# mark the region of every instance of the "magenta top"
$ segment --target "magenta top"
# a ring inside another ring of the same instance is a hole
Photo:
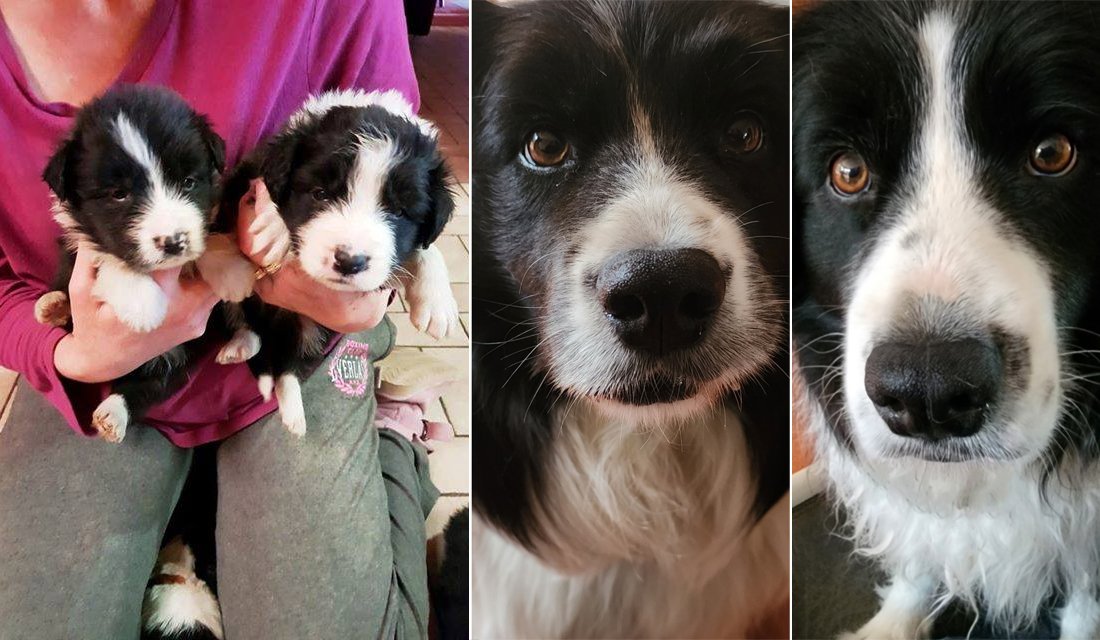
[[[163,84],[177,91],[197,110],[209,116],[217,132],[225,138],[230,166],[280,124],[312,93],[338,87],[398,89],[416,106],[419,101],[401,0],[236,0],[229,2],[191,0],[158,0],[117,82]],[[21,373],[30,385],[44,394],[76,431],[94,436],[89,419],[97,403],[107,396],[108,385],[85,385],[61,379],[53,364],[53,350],[66,331],[37,323],[33,316],[34,302],[51,282],[57,261],[56,238],[61,230],[50,216],[48,190],[40,176],[48,157],[71,126],[76,107],[62,103],[46,103],[32,94],[6,25],[0,16],[0,349],[0,365]],[[225,438],[276,409],[274,402],[263,402],[247,365],[217,365],[213,349],[198,361],[187,387],[151,411],[143,422],[156,428],[175,444],[186,448]]]

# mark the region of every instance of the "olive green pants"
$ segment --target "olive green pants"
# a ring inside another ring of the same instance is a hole
[[[309,430],[300,440],[287,432],[273,414],[223,442],[218,451],[218,506],[216,534],[219,596],[228,640],[348,640],[358,638],[424,638],[427,633],[428,607],[424,519],[438,495],[429,478],[425,452],[396,435],[374,429],[373,379],[368,379],[365,394],[357,398],[341,391],[330,377],[328,360],[302,385]],[[20,382],[6,427],[0,434],[0,640],[126,640],[139,638],[141,600],[163,533],[191,463],[191,451],[176,448],[152,428],[133,427],[119,446],[75,435],[40,395]],[[374,330],[350,338],[370,344],[370,354],[386,354],[393,342],[393,326],[387,321]]]

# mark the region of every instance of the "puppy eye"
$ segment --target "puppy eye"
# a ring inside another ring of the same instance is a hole
[[[528,138],[522,158],[529,164],[539,167],[553,167],[561,165],[567,158],[571,149],[570,144],[551,132],[543,130],[533,132]]]
[[[833,159],[830,172],[832,186],[841,196],[850,196],[858,194],[866,190],[870,182],[870,171],[862,156],[854,152],[846,152],[840,154]]]
[[[130,192],[126,189],[121,188],[117,188],[110,192],[110,197],[117,201],[123,201],[127,200],[130,196]]]
[[[191,191],[196,185],[196,180],[192,177],[186,177],[182,183],[182,187],[184,191]]]
[[[1041,139],[1032,150],[1029,159],[1029,169],[1034,175],[1047,176],[1063,176],[1073,169],[1076,163],[1077,155],[1076,149],[1072,142],[1063,134],[1054,134]]]
[[[738,116],[726,131],[725,146],[732,153],[739,155],[751,154],[760,150],[764,146],[765,134],[763,124],[755,114],[746,111]]]
[[[316,201],[327,201],[329,197],[328,193],[323,188],[317,187],[312,190],[311,193],[312,198]]]

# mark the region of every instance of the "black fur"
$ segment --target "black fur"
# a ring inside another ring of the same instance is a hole
[[[746,215],[753,247],[778,295],[786,299],[787,245],[787,11],[746,3],[680,2],[544,2],[504,7],[481,1],[474,3],[473,88],[474,126],[473,227],[473,416],[479,430],[473,472],[476,511],[520,542],[529,545],[538,534],[531,526],[531,504],[542,491],[545,455],[552,438],[550,414],[569,400],[548,378],[539,348],[542,334],[531,329],[542,308],[566,303],[547,298],[547,284],[556,265],[540,258],[561,250],[563,240],[610,197],[604,187],[621,167],[634,132],[629,95],[645,104],[663,158],[704,185],[710,197],[734,210],[764,202]],[[758,482],[757,513],[762,513],[786,490],[789,466],[787,355],[776,353],[760,387],[752,383],[728,404],[742,412]],[[564,169],[550,172],[526,170],[518,160],[528,134],[545,126],[567,136],[578,154]],[[757,113],[768,128],[765,152],[751,159],[729,156],[723,146],[731,115],[743,110]]]
[[[824,3],[804,13],[795,22],[793,67],[794,253],[793,328],[801,374],[812,397],[825,408],[829,427],[840,442],[852,447],[842,393],[843,377],[835,362],[841,351],[851,275],[892,220],[891,201],[910,166],[924,101],[924,72],[912,50],[912,31],[927,10],[938,6],[957,18],[959,38],[954,63],[965,56],[969,71],[963,79],[963,107],[968,143],[977,151],[979,188],[1006,217],[1005,232],[1026,243],[1050,268],[1054,281],[1057,319],[1069,369],[1087,371],[1095,370],[1093,351],[1100,346],[1095,330],[1100,324],[1100,301],[1095,284],[1098,273],[1096,244],[1100,223],[1093,211],[1100,194],[1100,77],[1093,70],[1100,59],[1100,8],[1090,3],[1058,2],[950,2]],[[1070,398],[1082,419],[1063,420],[1043,459],[1052,471],[1070,450],[1087,460],[1097,457],[1096,418],[1099,406],[1089,383],[1076,386]],[[1027,173],[1027,155],[1039,136],[1053,132],[1065,133],[1078,146],[1078,164],[1069,175],[1051,180]],[[845,201],[830,192],[827,166],[836,152],[855,148],[871,166],[873,188],[863,196]]]
[[[121,113],[141,132],[156,155],[166,182],[178,187],[187,179],[194,179],[194,186],[184,194],[202,211],[212,211],[225,158],[225,144],[211,127],[206,117],[195,112],[181,97],[167,88],[141,85],[126,85],[111,89],[79,110],[71,135],[61,143],[44,170],[43,178],[95,250],[118,258],[136,272],[144,272],[156,266],[144,264],[127,230],[148,199],[151,184],[144,169],[122,149],[112,134],[116,117]],[[125,398],[131,423],[141,419],[147,410],[180,389],[187,380],[187,366],[199,350],[200,340],[183,344],[141,365],[134,371],[112,382],[112,390]],[[61,237],[61,256],[53,290],[67,292],[76,254]],[[123,202],[112,197],[112,192],[120,189],[130,194]]]

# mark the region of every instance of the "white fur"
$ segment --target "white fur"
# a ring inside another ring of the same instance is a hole
[[[291,118],[288,125],[292,128],[297,128],[314,119],[321,118],[331,109],[338,106],[363,107],[378,106],[417,125],[421,132],[433,139],[437,139],[438,131],[433,123],[417,116],[413,111],[412,106],[400,92],[396,90],[366,92],[360,89],[344,89],[330,91],[311,96]]]
[[[170,637],[198,624],[205,626],[220,640],[224,637],[220,608],[216,599],[206,583],[194,575],[194,558],[189,548],[177,538],[168,544],[161,552],[156,572],[185,578],[186,582],[182,584],[155,585],[147,589],[142,608],[142,625],[144,630],[155,631]]]
[[[273,376],[269,374],[262,374],[257,379],[258,385],[258,389],[265,402],[270,400],[272,396],[275,382]]]
[[[239,302],[251,295],[255,281],[255,266],[240,252],[235,236],[223,234],[214,234],[207,237],[206,250],[196,261],[196,266],[202,278],[222,301]]]
[[[149,192],[140,216],[128,232],[137,246],[140,259],[150,269],[162,269],[182,265],[195,259],[204,252],[206,219],[204,212],[165,179],[159,160],[142,133],[130,121],[124,114],[120,113],[116,116],[114,133],[116,141],[143,169],[149,182]],[[170,256],[156,246],[154,239],[183,232],[187,237],[187,249],[178,256]]]
[[[541,536],[534,555],[505,537],[475,515],[472,536],[472,637],[484,638],[615,637],[742,637],[754,621],[775,611],[787,594],[788,502],[784,498],[755,526],[748,515],[754,486],[741,429],[735,414],[713,409],[695,423],[669,423],[660,428],[613,420],[583,403],[558,413],[546,471],[546,494],[538,497],[535,528]]]
[[[434,244],[425,249],[417,250],[405,264],[410,276],[404,279],[406,299],[409,305],[410,319],[415,328],[437,339],[450,335],[459,325],[458,305],[450,285],[448,272],[442,254]]]
[[[395,147],[388,139],[362,139],[357,146],[357,158],[350,178],[349,191],[346,199],[334,201],[298,230],[298,257],[304,272],[331,288],[343,290],[370,291],[386,285],[396,264],[396,250],[392,227],[386,220],[387,212],[382,205],[382,193],[388,173],[395,160]],[[340,245],[352,254],[365,254],[369,259],[368,267],[364,271],[344,278],[334,270],[335,252]]]
[[[880,612],[853,637],[910,637],[926,632],[926,625],[949,600],[957,598],[981,608],[996,623],[1011,627],[1033,623],[1048,596],[1059,590],[1068,591],[1069,603],[1064,612],[1063,633],[1097,637],[1097,605],[1089,583],[1077,577],[1098,575],[1100,485],[1095,470],[1081,470],[1071,451],[1043,497],[1038,460],[1064,410],[1051,278],[1041,260],[1023,244],[1000,231],[1001,215],[977,186],[972,150],[961,131],[958,92],[950,63],[956,28],[947,15],[936,13],[927,16],[916,36],[915,49],[924,61],[931,93],[909,192],[894,203],[898,216],[895,226],[881,235],[855,277],[847,317],[844,362],[846,412],[856,452],[855,457],[828,432],[821,407],[812,407],[820,460],[830,475],[835,495],[848,511],[851,536],[859,552],[878,558],[891,577]],[[1003,413],[995,435],[982,434],[972,452],[998,450],[1002,459],[947,463],[884,456],[882,452],[898,441],[878,416],[864,390],[864,365],[876,338],[905,312],[903,301],[916,293],[955,302],[981,324],[997,324],[1026,337],[1030,347],[1026,388]],[[1040,390],[1051,383],[1056,389],[1049,400]],[[902,241],[913,232],[920,237],[915,243]]]
[[[111,394],[99,404],[93,412],[92,425],[106,442],[119,443],[124,439],[129,421],[129,413],[125,399],[119,394]]]
[[[278,400],[280,415],[283,423],[289,432],[299,437],[305,434],[307,427],[303,399],[299,380],[294,374],[283,374],[276,381],[274,390],[275,396]]]
[[[107,304],[121,321],[135,331],[148,332],[160,326],[163,322],[168,310],[168,302],[167,297],[153,278],[148,275],[136,272],[120,260],[108,254],[97,254],[95,258],[98,269],[91,293],[93,297]]]
[[[250,359],[259,352],[261,345],[260,337],[254,332],[247,328],[239,328],[220,350],[216,357],[216,361],[221,364],[232,364],[244,362]]]

